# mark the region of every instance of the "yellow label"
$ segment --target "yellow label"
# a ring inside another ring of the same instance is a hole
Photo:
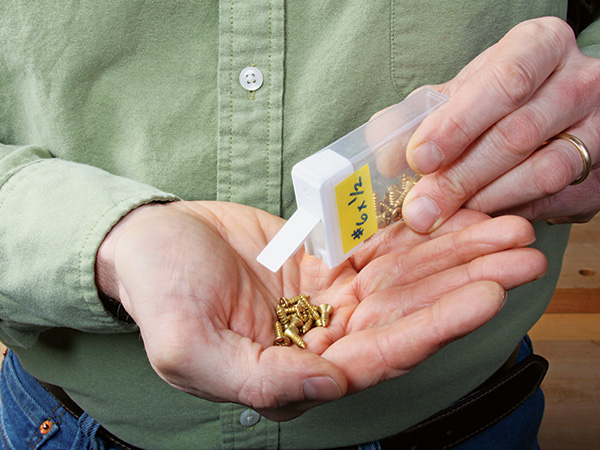
[[[341,232],[341,236],[344,255],[360,243],[364,241],[377,232],[378,228],[377,223],[373,200],[373,195],[369,168],[367,164],[338,184],[335,188],[336,199]]]

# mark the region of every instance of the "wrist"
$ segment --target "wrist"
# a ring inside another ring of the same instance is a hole
[[[136,208],[121,218],[108,233],[100,245],[96,257],[95,270],[96,284],[100,297],[105,299],[112,303],[121,301],[121,285],[116,267],[115,260],[116,249],[120,239],[125,232],[133,227],[141,221],[156,208],[163,207],[158,203],[150,203]]]

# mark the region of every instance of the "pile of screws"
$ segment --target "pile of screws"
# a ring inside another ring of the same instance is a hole
[[[395,184],[388,187],[382,200],[378,193],[374,191],[373,198],[377,220],[378,228],[381,229],[386,227],[392,223],[402,220],[402,204],[407,194],[418,181],[421,175],[409,176],[403,173],[401,181],[401,185]]]
[[[317,307],[313,305],[309,302],[310,296],[302,294],[289,299],[282,296],[279,300],[279,304],[274,308],[278,319],[275,323],[276,338],[273,344],[279,346],[289,346],[293,343],[303,349],[307,347],[301,336],[306,333],[314,326],[326,327],[329,323],[330,317],[333,311],[333,307],[328,304],[322,304]]]

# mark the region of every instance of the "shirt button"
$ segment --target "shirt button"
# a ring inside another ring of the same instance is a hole
[[[241,425],[248,427],[255,425],[260,419],[261,417],[257,412],[251,409],[247,409],[240,414],[240,421]]]
[[[263,74],[259,69],[255,67],[250,66],[243,69],[240,74],[239,79],[241,86],[245,89],[249,91],[256,91],[262,86],[263,82]]]

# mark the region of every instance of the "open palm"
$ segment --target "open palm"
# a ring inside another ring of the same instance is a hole
[[[532,226],[523,219],[507,216],[494,219],[472,211],[462,211],[432,235],[419,235],[400,223],[387,229],[365,244],[350,260],[331,270],[318,259],[299,251],[275,275],[256,262],[256,257],[285,221],[263,211],[231,203],[207,202],[177,202],[138,208],[123,219],[108,236],[99,251],[99,286],[104,292],[119,299],[140,328],[149,359],[156,372],[168,383],[189,393],[212,401],[230,401],[247,405],[276,421],[290,419],[314,406],[356,392],[405,373],[452,340],[465,335],[488,321],[501,307],[507,290],[543,275],[547,264],[541,252],[526,247],[534,238]],[[310,295],[313,304],[330,303],[335,311],[328,328],[314,328],[304,336],[308,349],[273,346],[275,314],[274,307],[280,296],[292,297],[301,293]]]

